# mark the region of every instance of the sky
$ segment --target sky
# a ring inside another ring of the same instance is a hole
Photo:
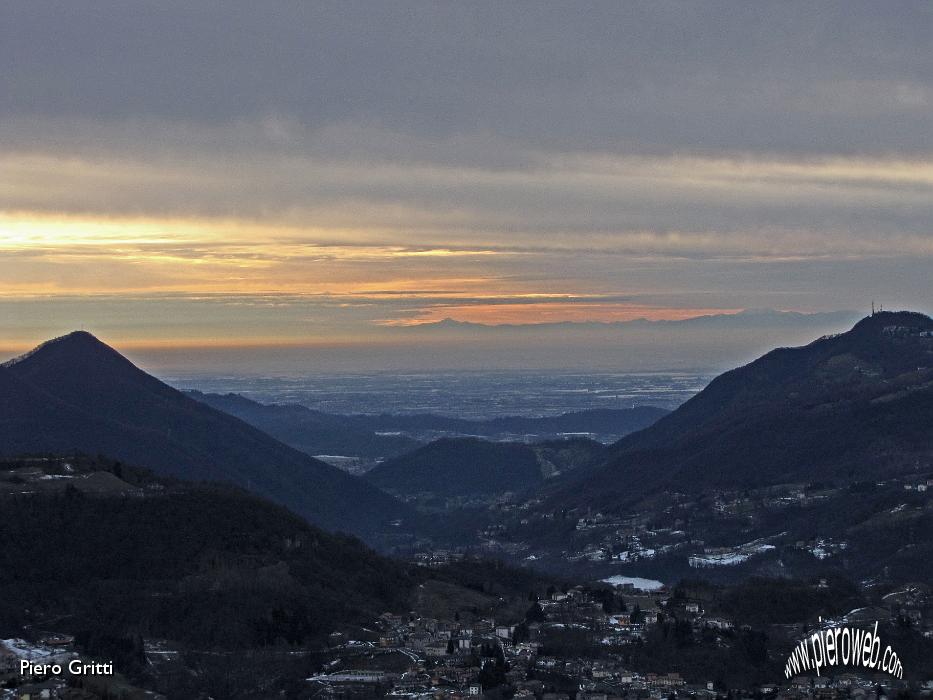
[[[413,345],[405,328],[449,318],[489,325],[685,318],[757,308],[815,312],[868,308],[873,298],[889,308],[933,309],[933,3],[925,2],[371,2],[23,2],[0,4],[0,351],[13,352],[74,328],[85,328],[122,347],[141,351],[302,346],[340,354],[347,348]],[[572,359],[584,359],[591,346],[583,344]]]

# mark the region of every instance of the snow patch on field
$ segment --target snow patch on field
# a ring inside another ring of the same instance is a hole
[[[644,591],[657,591],[664,587],[664,583],[660,581],[637,577],[631,577],[618,575],[601,580],[604,582],[614,586],[620,586],[631,585],[635,588]]]

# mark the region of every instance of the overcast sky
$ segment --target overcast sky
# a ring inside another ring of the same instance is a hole
[[[75,326],[104,329],[112,340],[129,344],[330,342],[359,343],[383,337],[387,328],[449,317],[485,323],[670,318],[755,307],[816,311],[867,308],[873,297],[890,307],[933,308],[933,2],[495,2],[136,2],[27,2],[0,4],[0,311],[6,348],[20,347]]]

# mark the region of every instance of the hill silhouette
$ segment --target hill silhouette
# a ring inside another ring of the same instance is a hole
[[[603,456],[606,448],[598,442],[582,438],[548,441],[531,445],[509,442],[492,442],[476,438],[445,438],[433,442],[412,452],[381,463],[364,475],[367,480],[392,493],[408,496],[425,493],[448,498],[499,495],[507,492],[520,493],[534,489],[556,473],[586,467]]]
[[[77,456],[24,462],[53,474],[58,490],[30,497],[0,496],[5,517],[0,521],[0,588],[3,592],[0,615],[5,624],[37,614],[37,607],[67,618],[70,633],[93,632],[163,636],[205,647],[255,647],[285,641],[293,644],[323,637],[338,624],[365,619],[384,610],[404,606],[410,584],[400,564],[380,557],[350,536],[327,534],[280,506],[231,486],[159,480],[146,471],[107,458]],[[103,473],[138,490],[135,498],[88,496],[74,486]],[[21,464],[0,461],[0,474]]]
[[[610,448],[611,456],[602,467],[559,489],[551,502],[619,509],[662,489],[693,492],[711,488],[744,488],[778,483],[829,480],[869,480],[931,470],[933,454],[933,319],[914,312],[883,312],[864,319],[846,333],[822,338],[804,347],[775,349],[751,363],[717,377],[700,393],[649,428],[624,438]]]
[[[6,456],[32,452],[67,452],[102,453],[154,469],[158,473],[191,480],[225,481],[237,484],[286,506],[315,524],[372,538],[390,520],[409,517],[412,513],[401,503],[363,481],[285,445],[244,422],[192,399],[139,369],[120,354],[87,332],[76,332],[44,344],[24,356],[0,366],[0,449]]]

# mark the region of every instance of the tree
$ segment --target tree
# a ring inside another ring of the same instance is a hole
[[[529,639],[529,628],[527,622],[520,622],[515,628],[513,635],[513,642],[516,644],[521,644]]]
[[[525,617],[527,623],[542,622],[545,620],[545,615],[543,609],[539,603],[535,602],[527,611]]]
[[[643,615],[639,604],[636,603],[633,607],[632,611],[630,615],[630,622],[633,624],[640,624],[643,620]]]
[[[506,675],[507,667],[503,662],[498,659],[490,659],[484,662],[478,677],[479,682],[485,692],[506,683]]]
[[[608,614],[612,614],[616,611],[615,602],[615,597],[614,592],[610,589],[598,589],[595,593],[595,597],[601,604],[604,613]]]

